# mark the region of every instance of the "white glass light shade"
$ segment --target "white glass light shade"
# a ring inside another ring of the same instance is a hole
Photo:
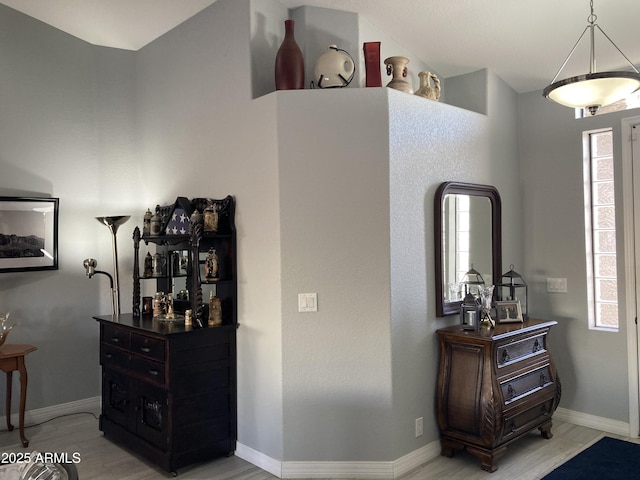
[[[603,72],[586,74],[565,79],[554,83],[545,88],[543,92],[544,96],[562,105],[573,108],[599,107],[614,103],[626,97],[640,88],[640,74],[633,72],[617,71],[619,72]]]

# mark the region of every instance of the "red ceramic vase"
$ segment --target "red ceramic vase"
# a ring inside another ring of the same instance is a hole
[[[277,52],[275,64],[275,84],[277,90],[304,89],[304,62],[302,52],[295,40],[294,33],[294,20],[285,20],[285,37]]]

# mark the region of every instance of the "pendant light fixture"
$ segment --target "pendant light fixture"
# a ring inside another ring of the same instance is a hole
[[[587,19],[588,24],[580,37],[567,57],[549,86],[544,89],[543,96],[565,106],[573,108],[585,108],[594,116],[600,107],[619,101],[640,88],[640,74],[633,64],[615,44],[596,22],[597,17],[594,13],[593,0],[589,4],[591,12]],[[596,27],[631,66],[634,71],[616,71],[596,72],[595,39]],[[590,69],[589,73],[556,81],[558,77],[588,30],[590,35]]]

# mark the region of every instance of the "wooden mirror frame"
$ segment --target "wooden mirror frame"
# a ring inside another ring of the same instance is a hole
[[[501,258],[502,248],[501,225],[501,199],[496,187],[485,185],[455,182],[444,182],[438,188],[435,195],[434,208],[434,226],[435,276],[436,306],[436,315],[440,317],[459,313],[461,301],[453,302],[445,302],[445,294],[443,278],[443,211],[445,196],[449,194],[461,194],[488,198],[491,204],[492,224],[491,228],[492,240],[492,269],[493,281],[497,282],[502,275]]]

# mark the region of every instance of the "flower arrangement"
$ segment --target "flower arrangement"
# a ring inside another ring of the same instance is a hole
[[[0,348],[4,344],[11,329],[16,326],[16,323],[10,326],[7,323],[9,319],[10,313],[8,312],[6,313],[0,313]]]

